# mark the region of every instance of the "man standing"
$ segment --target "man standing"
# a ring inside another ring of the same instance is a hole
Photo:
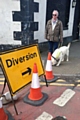
[[[53,48],[54,50],[58,48],[59,41],[62,42],[63,42],[63,26],[61,21],[59,20],[58,19],[58,11],[56,10],[55,9],[52,13],[52,19],[50,19],[47,23],[45,33],[45,37],[48,41],[49,47],[49,53],[50,51],[52,55],[53,51]]]

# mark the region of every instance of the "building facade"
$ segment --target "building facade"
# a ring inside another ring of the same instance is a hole
[[[59,18],[63,23],[63,31],[64,43],[73,42],[71,41],[80,40],[80,35],[79,31],[80,21],[80,9],[79,4],[80,6],[80,0],[7,0],[9,1],[3,0],[0,5],[0,51],[2,51],[18,47],[18,46],[34,44],[34,43],[38,43],[41,47],[44,46],[45,42],[47,45],[47,41],[45,38],[45,26],[47,22],[51,17],[52,13],[53,10],[57,9],[59,12]]]

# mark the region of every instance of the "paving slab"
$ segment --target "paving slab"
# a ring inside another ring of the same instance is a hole
[[[80,87],[76,86],[73,90],[75,93],[64,106],[59,106],[55,104],[53,104],[53,100],[54,101],[62,95],[67,89],[71,89],[71,87],[70,86],[66,86],[50,85],[47,87],[45,85],[41,85],[41,91],[48,94],[49,97],[48,98],[44,103],[43,105],[39,106],[33,106],[29,104],[24,103],[23,99],[26,94],[30,91],[31,84],[30,84],[24,88],[17,93],[19,97],[19,98],[15,103],[18,113],[18,114],[17,116],[14,108],[13,103],[8,104],[3,106],[4,108],[5,109],[9,111],[15,120],[35,120],[44,112],[49,113],[45,115],[51,115],[54,119],[57,116],[64,116],[69,120],[76,120],[77,118],[80,119]],[[2,85],[0,85],[0,92],[2,89]],[[5,91],[6,92],[8,90],[7,85]]]

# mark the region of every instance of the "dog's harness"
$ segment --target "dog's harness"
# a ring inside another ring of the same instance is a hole
[[[57,59],[59,56],[61,52],[59,50],[56,56],[57,57],[52,56],[58,63],[58,59]]]
[[[57,60],[53,55],[52,57],[58,62],[58,58]]]

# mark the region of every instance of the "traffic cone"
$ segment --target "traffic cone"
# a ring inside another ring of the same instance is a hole
[[[48,97],[49,96],[45,93],[43,93],[41,92],[39,80],[37,67],[36,63],[34,63],[33,70],[32,81],[31,86],[30,93],[27,94],[24,98],[24,102],[26,102],[27,103],[35,106],[42,105]]]
[[[46,65],[45,74],[47,82],[53,82],[57,80],[57,77],[54,76],[52,69],[51,57],[51,53],[49,51],[48,56]]]
[[[0,120],[14,120],[11,115],[8,111],[4,111],[4,110],[2,106],[2,102],[0,98]]]

